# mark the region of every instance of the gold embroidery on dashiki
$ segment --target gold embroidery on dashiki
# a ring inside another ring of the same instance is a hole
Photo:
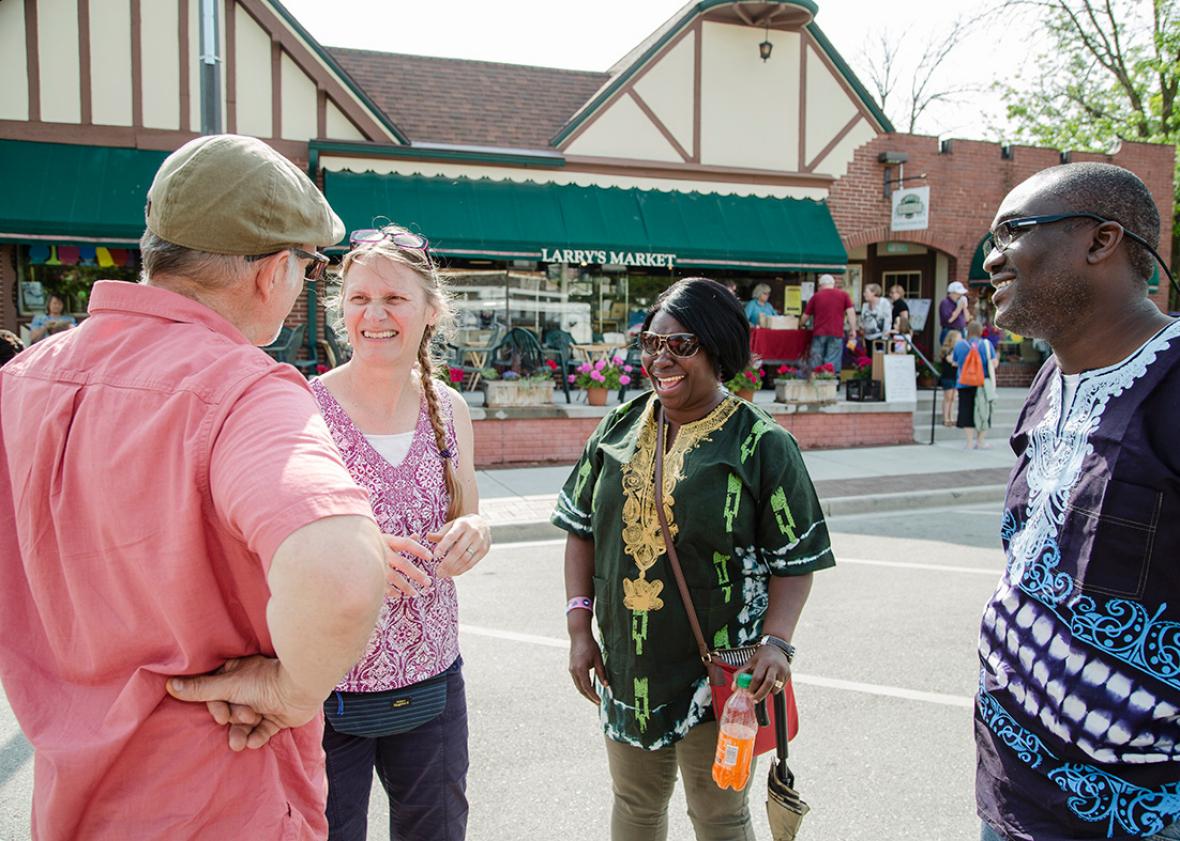
[[[622,535],[625,552],[635,563],[640,575],[635,579],[624,578],[624,607],[637,612],[657,611],[663,607],[663,600],[658,597],[663,588],[663,581],[647,581],[647,572],[665,552],[665,544],[655,509],[654,494],[654,472],[657,437],[654,409],[657,401],[652,400],[644,410],[635,451],[621,472],[624,498]],[[679,532],[673,516],[674,490],[682,476],[685,457],[712,433],[723,426],[741,405],[738,398],[727,397],[704,418],[680,428],[664,460],[663,493],[670,534],[674,536]]]

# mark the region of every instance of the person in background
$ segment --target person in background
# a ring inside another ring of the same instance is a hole
[[[771,317],[779,314],[775,308],[769,303],[769,297],[771,293],[771,287],[765,283],[759,283],[753,288],[751,298],[745,305],[745,315],[750,325],[756,327],[760,324],[761,316]]]
[[[939,365],[940,371],[939,384],[943,397],[942,404],[943,426],[948,427],[955,427],[957,415],[956,416],[957,371],[953,359],[953,353],[956,346],[964,337],[958,330],[952,330],[947,332],[940,349],[939,358]]]
[[[719,283],[694,277],[669,286],[648,313],[641,339],[642,358],[654,390],[616,408],[596,428],[559,496],[552,522],[567,532],[565,566],[571,678],[578,691],[600,709],[613,792],[611,841],[663,841],[667,835],[667,808],[679,771],[696,837],[700,841],[754,841],[747,801],[753,784],[740,791],[719,789],[710,776],[718,734],[708,681],[667,555],[654,494],[658,431],[662,424],[667,438],[662,495],[684,576],[701,600],[695,605],[705,638],[720,646],[759,645],[743,671],[753,674],[752,692],[758,700],[782,688],[790,675],[793,633],[811,588],[813,572],[835,565],[823,514],[796,442],[783,428],[751,404],[726,392],[721,384],[749,364],[749,326],[738,303]],[[601,632],[601,648],[590,629],[593,615]]]
[[[836,280],[830,273],[819,277],[819,290],[808,300],[803,314],[811,320],[812,332],[810,355],[810,365],[813,370],[823,364],[830,363],[838,376],[841,369],[845,338],[846,334],[855,338],[856,328],[856,314],[852,300],[846,292],[835,288]]]
[[[881,295],[881,287],[875,283],[869,283],[864,288],[864,300],[862,304],[859,322],[859,327],[867,347],[871,349],[871,341],[883,339],[892,328],[894,323],[892,304]]]
[[[727,278],[720,282],[727,289],[737,298],[738,296],[738,290],[737,283],[731,278]]]
[[[957,426],[965,431],[966,438],[965,449],[989,449],[990,445],[985,442],[985,434],[990,425],[991,415],[986,381],[994,376],[995,349],[990,343],[982,338],[982,326],[975,320],[968,325],[966,338],[958,340],[952,349],[952,360],[956,370],[956,387],[958,402]],[[978,349],[983,365],[985,385],[967,385],[962,382],[963,364],[972,348]],[[994,392],[994,379],[992,385]]]
[[[912,330],[909,323],[908,312],[903,312],[897,322],[896,327],[892,335],[892,348],[894,353],[906,353],[910,350],[912,341]]]
[[[976,801],[983,841],[1043,839],[1180,839],[1177,636],[1180,619],[1180,580],[1175,559],[1180,540],[1180,452],[1174,440],[1180,403],[1180,323],[1161,312],[1147,292],[1161,238],[1161,214],[1149,189],[1132,172],[1104,163],[1077,163],[1047,168],[1014,188],[998,207],[983,263],[993,282],[997,324],[1020,335],[1047,340],[1055,353],[1037,373],[1010,440],[1017,459],[1008,483],[1000,531],[1007,566],[983,614],[978,650],[980,671],[975,709]],[[1173,197],[1162,192],[1170,212]]]
[[[0,366],[6,364],[18,354],[25,349],[23,343],[17,335],[7,330],[0,330]]]
[[[892,312],[891,313],[891,323],[892,329],[896,331],[898,328],[898,320],[903,313],[908,317],[909,311],[908,304],[904,297],[905,291],[903,287],[899,284],[895,284],[889,288],[889,297],[891,301]]]
[[[946,297],[939,304],[940,333],[939,342],[945,341],[946,335],[950,330],[958,330],[961,334],[966,332],[968,316],[968,303],[967,288],[960,282],[956,281],[948,284]]]
[[[389,836],[404,841],[463,841],[467,822],[468,731],[464,681],[458,639],[458,606],[454,577],[469,570],[488,553],[491,529],[480,515],[470,412],[461,395],[433,376],[446,368],[433,354],[436,339],[446,340],[452,319],[451,305],[423,237],[395,225],[352,233],[350,250],[343,259],[338,306],[352,354],[349,361],[310,383],[320,409],[354,479],[366,490],[382,532],[404,536],[424,535],[434,554],[424,566],[432,586],[410,599],[387,599],[365,653],[338,685],[325,708],[324,746],[327,756],[329,830],[332,841],[364,841],[374,769],[389,799]],[[398,710],[393,701],[416,694],[412,709]],[[415,714],[412,728],[405,724],[406,711]]]
[[[30,343],[35,343],[50,335],[76,326],[77,322],[76,318],[72,315],[65,313],[65,303],[63,298],[56,294],[50,294],[46,304],[47,312],[35,315],[30,325]]]
[[[32,833],[40,841],[87,839],[323,839],[327,833],[321,715],[324,698],[362,651],[388,585],[408,594],[428,580],[400,552],[431,556],[413,541],[380,535],[365,494],[346,471],[305,381],[292,366],[276,363],[258,348],[273,341],[292,306],[328,262],[315,248],[340,240],[344,226],[303,171],[259,139],[215,134],[190,141],[164,160],[148,192],[140,284],[98,280],[89,298],[89,319],[60,337],[34,346],[0,369],[0,570],[0,678],[18,723],[35,751]]]

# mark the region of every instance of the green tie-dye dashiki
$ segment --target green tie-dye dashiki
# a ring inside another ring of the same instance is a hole
[[[649,394],[622,405],[607,415],[593,433],[561,493],[551,521],[562,529],[595,541],[594,598],[610,690],[602,692],[602,718],[607,736],[617,741],[655,750],[683,738],[694,725],[713,718],[706,676],[668,560],[654,504],[655,398]],[[794,439],[770,417],[744,400],[728,396],[704,419],[682,426],[664,460],[664,495],[671,531],[706,641],[714,648],[749,644],[759,638],[767,605],[769,575],[803,575],[834,565],[827,528],[813,487]]]

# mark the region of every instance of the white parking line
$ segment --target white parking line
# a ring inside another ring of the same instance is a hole
[[[891,697],[962,708],[971,708],[975,700],[970,697],[931,692],[809,675],[795,672],[791,678],[800,684],[887,697]],[[564,649],[568,647],[568,641],[560,639],[469,625],[460,623],[459,628],[461,633]]]

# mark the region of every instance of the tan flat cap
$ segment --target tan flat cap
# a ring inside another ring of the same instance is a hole
[[[344,238],[345,228],[320,191],[298,167],[259,139],[236,135],[212,135],[191,140],[167,158],[160,167],[149,190],[145,215],[148,229],[168,242],[208,253],[242,256],[266,254],[305,244],[320,246],[332,245]]]

